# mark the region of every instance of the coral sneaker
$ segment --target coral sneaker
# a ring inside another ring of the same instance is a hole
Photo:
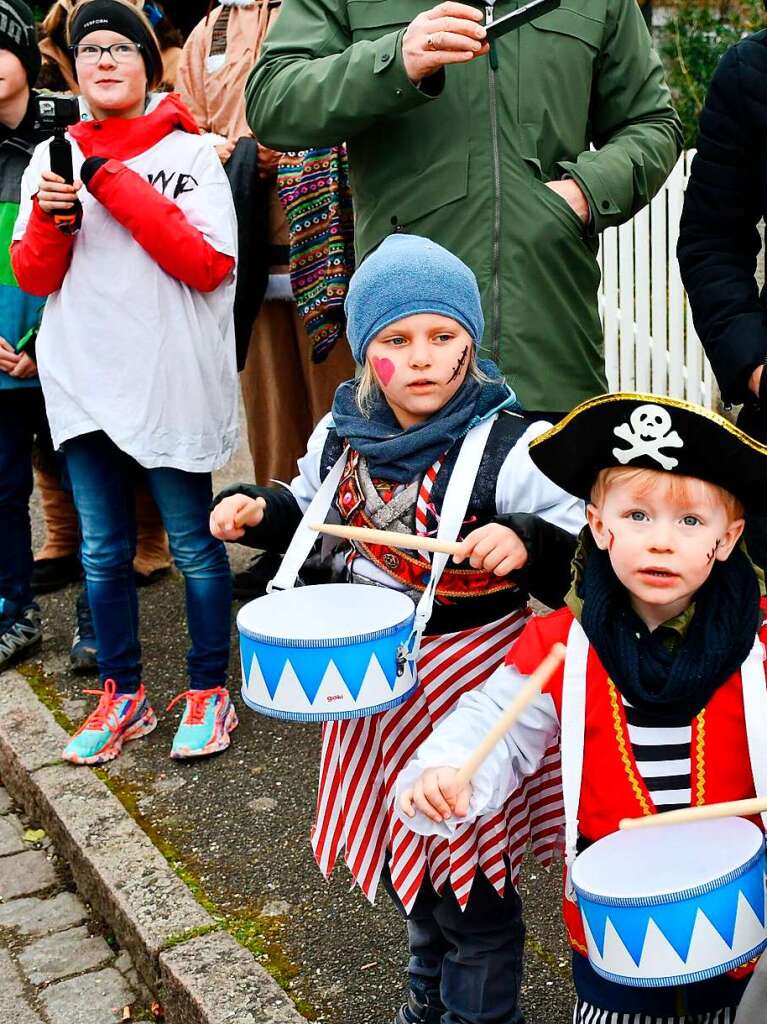
[[[186,698],[186,706],[172,745],[171,758],[178,759],[201,757],[225,750],[230,744],[230,733],[238,726],[238,719],[227,688],[217,687],[205,690],[188,690],[175,697],[168,706],[167,711],[182,699]]]
[[[71,738],[63,752],[64,759],[75,764],[93,765],[110,761],[119,755],[124,743],[148,734],[156,727],[157,721],[153,710],[147,700],[143,684],[135,694],[122,694],[117,692],[115,680],[107,679],[104,684],[104,690],[85,690],[84,693],[99,695],[98,707],[88,717]]]

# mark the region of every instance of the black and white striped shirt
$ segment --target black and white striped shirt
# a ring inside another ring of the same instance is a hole
[[[604,1010],[579,1000],[573,1015],[573,1024],[735,1024],[736,1007],[727,1007],[700,1014],[689,1014],[678,1016],[655,1016],[644,1013],[627,1012]]]
[[[691,806],[691,748],[692,730],[689,720],[679,719],[675,720],[664,714],[646,712],[633,706],[621,694],[626,717],[629,739],[638,770],[657,809],[663,811]],[[573,1024],[693,1024],[735,1024],[736,1007],[725,1007],[700,1014],[690,1014],[675,1016],[605,1010],[583,1000],[578,1000],[573,1015]]]
[[[624,697],[623,702],[627,721],[629,738],[638,770],[658,811],[664,811],[691,806],[691,727],[689,721],[680,720],[674,721],[665,716],[643,711],[631,705]]]

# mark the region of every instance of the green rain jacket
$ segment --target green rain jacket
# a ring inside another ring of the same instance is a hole
[[[675,163],[681,146],[681,128],[636,0],[564,0],[561,7],[497,41],[495,60],[484,57],[444,70],[415,87],[405,74],[401,43],[405,28],[417,14],[436,5],[432,0],[284,0],[246,90],[248,122],[261,143],[281,151],[348,143],[354,201],[357,255],[360,260],[388,234],[398,229],[432,238],[460,256],[478,275],[486,319],[483,353],[496,360],[527,410],[560,411],[606,389],[602,333],[598,311],[598,233],[633,216],[659,189]],[[572,176],[583,188],[593,213],[589,228],[544,182]],[[495,18],[515,9],[517,0],[496,0]]]

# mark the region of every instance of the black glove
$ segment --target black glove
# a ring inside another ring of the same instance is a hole
[[[90,183],[92,179],[100,168],[107,163],[109,158],[99,157],[89,157],[82,164],[80,172],[80,177],[85,187],[89,189]]]

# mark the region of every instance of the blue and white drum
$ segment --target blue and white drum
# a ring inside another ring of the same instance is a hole
[[[726,972],[755,958],[767,945],[765,914],[765,845],[762,831],[745,818],[723,819],[616,832],[598,841],[577,857],[571,872],[586,933],[589,960],[597,973],[612,982],[641,987],[658,987],[697,982]]]
[[[274,592],[244,605],[237,616],[243,677],[242,697],[249,707],[267,716],[302,721],[319,721],[369,716],[401,704],[415,692],[416,680],[409,661],[404,661],[400,653],[410,638],[415,614],[415,604],[406,594],[380,587],[341,583],[310,586]]]

